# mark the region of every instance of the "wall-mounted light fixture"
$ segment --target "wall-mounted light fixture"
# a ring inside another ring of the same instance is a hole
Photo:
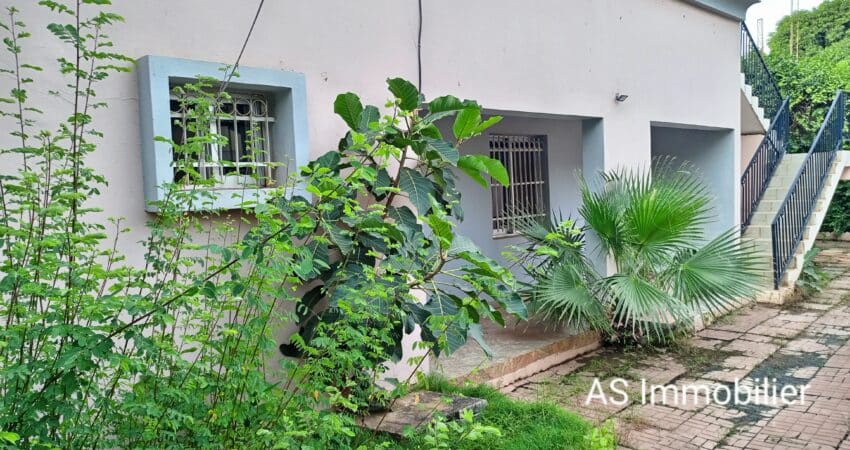
[[[620,102],[624,102],[627,98],[628,100],[629,95],[625,94],[617,93],[615,95],[615,101]]]

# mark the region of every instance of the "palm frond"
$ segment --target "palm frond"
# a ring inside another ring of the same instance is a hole
[[[662,158],[657,160],[652,173],[642,172],[637,174],[634,185],[630,187],[631,198],[623,217],[624,225],[629,236],[637,258],[645,259],[655,264],[663,261],[680,248],[692,246],[702,238],[704,225],[710,221],[708,190],[688,164],[676,164],[673,158]]]
[[[667,330],[674,326],[686,326],[692,323],[693,319],[692,311],[667,292],[642,277],[632,274],[618,274],[606,278],[604,282],[611,295],[613,304],[612,319],[612,325],[617,328],[630,330],[634,335],[653,337],[664,340],[668,334]]]
[[[607,313],[600,298],[604,294],[598,281],[588,266],[583,266],[579,264],[561,264],[553,267],[549,273],[538,279],[536,285],[532,290],[530,310],[542,318],[548,320],[553,320],[578,330],[594,329],[609,332],[610,328]]]
[[[761,286],[761,279],[766,269],[760,256],[751,244],[740,242],[738,229],[730,229],[699,249],[686,248],[680,251],[662,277],[672,287],[674,295],[681,299],[683,303],[702,313],[716,314],[755,294]]]

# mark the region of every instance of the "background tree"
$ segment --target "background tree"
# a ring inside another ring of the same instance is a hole
[[[784,17],[768,40],[770,51],[766,60],[778,83],[783,95],[789,97],[792,116],[790,143],[790,152],[807,152],[838,89],[850,89],[850,0],[826,0],[814,9],[799,11]],[[822,230],[840,233],[850,230],[850,204],[844,194],[850,190],[850,182],[840,182],[838,193],[833,199]]]
[[[826,0],[815,9],[796,12],[783,18],[768,41],[770,51],[765,60],[774,75],[784,96],[789,97],[792,116],[790,152],[804,152],[808,150],[837,90],[850,88],[850,18],[850,0]]]

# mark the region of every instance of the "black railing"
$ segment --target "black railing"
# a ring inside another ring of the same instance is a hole
[[[742,213],[742,232],[750,225],[753,215],[767,188],[769,182],[786,151],[788,144],[790,125],[790,112],[787,98],[782,104],[777,114],[774,118],[741,178],[742,197],[741,201]]]
[[[837,151],[842,144],[845,122],[846,97],[844,92],[839,90],[814,140],[771,225],[773,256],[774,289],[778,289],[783,276],[796,253],[797,247],[801,241],[835,157]]]
[[[766,118],[775,118],[783,102],[781,93],[775,81],[749,31],[745,24],[741,21],[741,71],[744,75],[746,84],[752,88],[752,94],[758,98],[759,105],[764,111]]]

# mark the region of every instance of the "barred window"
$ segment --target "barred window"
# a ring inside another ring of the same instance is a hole
[[[268,97],[260,93],[230,93],[230,98],[220,103],[209,132],[226,138],[219,143],[207,144],[204,150],[194,154],[174,154],[174,162],[178,163],[178,158],[184,159],[174,166],[174,182],[179,182],[186,179],[190,167],[194,169],[196,177],[205,180],[214,180],[214,188],[224,189],[250,187],[269,187],[273,179],[271,155],[271,135],[275,119],[271,112],[274,110]],[[192,102],[171,94],[172,141],[181,146],[195,134],[188,122],[193,120],[186,108],[192,108]]]
[[[510,184],[506,187],[491,180],[492,224],[492,235],[496,237],[516,235],[518,224],[531,220],[544,220],[548,214],[547,161],[547,139],[545,135],[503,135],[495,134],[489,136],[489,147],[490,157],[501,162],[508,172]]]

